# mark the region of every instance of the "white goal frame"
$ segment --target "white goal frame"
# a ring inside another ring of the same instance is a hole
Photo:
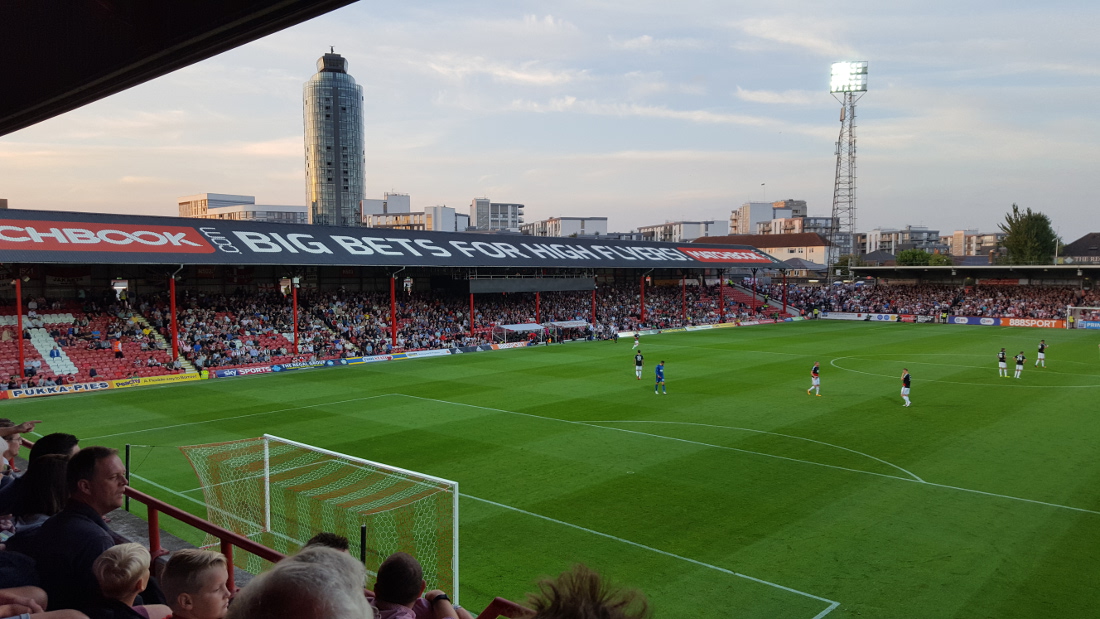
[[[1100,307],[1080,306],[1067,306],[1067,312],[1066,329],[1075,328],[1086,328],[1081,326],[1080,327],[1081,317],[1075,312],[1082,311],[1096,312],[1100,314]],[[1070,316],[1073,316],[1072,326],[1069,318]]]
[[[451,565],[453,578],[451,594],[455,604],[459,603],[459,482],[352,456],[291,440],[268,434],[262,435],[264,454],[263,488],[264,500],[264,532],[271,532],[270,445],[272,441],[329,456],[354,463],[429,481],[434,483],[451,487],[453,506],[453,532]]]

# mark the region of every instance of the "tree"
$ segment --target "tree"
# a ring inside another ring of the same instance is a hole
[[[1005,222],[999,225],[1000,230],[1007,235],[1001,244],[1007,251],[1006,262],[1010,264],[1047,264],[1051,262],[1057,246],[1058,239],[1048,216],[1038,212],[1034,212],[1029,208],[1021,212],[1017,204],[1013,203],[1011,212],[1006,215]]]
[[[895,259],[898,266],[926,266],[930,264],[930,255],[925,251],[921,249],[908,249],[900,252]]]
[[[940,253],[934,253],[929,256],[928,266],[951,266],[954,264],[950,256]]]

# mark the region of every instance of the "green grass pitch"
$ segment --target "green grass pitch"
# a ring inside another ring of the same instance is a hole
[[[176,447],[269,434],[460,481],[462,602],[477,609],[496,595],[521,600],[535,580],[581,562],[646,593],[661,617],[815,618],[1094,617],[1100,607],[1100,457],[1100,362],[1098,334],[1052,330],[820,321],[642,337],[646,368],[643,381],[635,380],[630,339],[447,357],[5,403],[6,417],[46,420],[39,430],[75,432],[85,445],[134,446],[134,487],[204,515],[194,473]],[[1028,356],[1022,379],[998,378],[994,354],[1002,347]],[[912,408],[902,408],[899,376],[904,365],[913,374]],[[669,395],[654,396],[652,367],[665,359]],[[822,362],[822,397],[807,396],[812,362]],[[1049,343],[1047,370],[1032,366],[1040,337]]]

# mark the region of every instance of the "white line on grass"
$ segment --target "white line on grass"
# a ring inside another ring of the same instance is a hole
[[[828,614],[838,606],[839,602],[834,601],[775,583],[750,576],[724,568],[669,552],[616,536],[504,504],[462,493],[462,497],[481,502],[567,527],[622,543],[665,556],[723,573],[745,579],[829,604],[829,607],[817,615],[812,619],[818,619]]]
[[[928,382],[936,382],[940,383],[973,386],[980,386],[985,387],[992,386],[1016,388],[1045,388],[1049,389],[1070,388],[1096,388],[1100,387],[1100,383],[1093,385],[1028,385],[1016,383],[984,383],[952,381],[937,379],[929,379],[925,378],[921,380]],[[835,362],[846,359],[857,359],[860,357],[848,356],[836,358],[830,361],[830,365],[841,370],[871,376],[887,378],[896,378],[896,375],[887,375],[879,374],[846,368],[839,365]],[[973,366],[958,366],[961,367],[975,367]]]
[[[829,604],[827,608],[811,619],[820,619],[839,606],[838,602],[765,580],[743,574],[724,568],[655,548],[633,541],[511,506],[467,494],[460,493],[461,497],[488,504],[598,536],[716,571],[769,586],[774,588]],[[133,473],[131,477],[161,490],[167,492],[208,509],[218,509],[209,507],[202,501]],[[301,544],[302,540],[297,540],[274,531],[269,532],[294,544]],[[259,525],[234,516],[237,520],[255,526]]]
[[[380,394],[378,395],[368,396],[338,401],[299,406],[274,410],[206,420],[193,422],[189,422],[156,427],[85,438],[80,440],[87,441],[118,437],[131,434],[149,432],[232,420],[299,410],[366,400],[402,394]]]
[[[733,447],[714,444],[620,428],[596,425],[596,422],[583,422],[536,415],[463,403],[403,394],[393,394],[416,399],[480,409],[489,411],[569,424],[667,440],[706,447],[756,455],[788,461],[841,470],[908,481],[917,481],[901,477],[822,463]]]
[[[841,446],[813,439],[774,432],[738,427],[699,423],[674,421],[644,420],[608,420],[606,421],[591,421],[590,424],[641,423],[647,423],[677,425],[682,425],[735,430],[747,432],[777,436],[810,442],[850,452],[879,462],[896,469],[912,477],[915,481],[924,482],[919,476],[899,466],[866,453]]]
[[[580,422],[486,407],[481,406],[404,394],[390,394],[423,400],[469,407],[522,416],[622,432],[709,447],[759,455],[829,468],[925,485],[1024,502],[1091,514],[1100,515],[1098,511],[1007,495],[930,482],[924,480],[891,475],[791,458],[718,445],[655,434],[597,425],[592,423]]]

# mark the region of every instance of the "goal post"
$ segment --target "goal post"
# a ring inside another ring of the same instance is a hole
[[[322,530],[347,537],[353,556],[362,556],[369,574],[374,575],[383,559],[398,551],[409,553],[421,563],[428,588],[446,589],[457,601],[459,593],[459,494],[457,482],[267,434],[261,437],[221,443],[180,447],[198,475],[211,522],[288,554],[295,552],[311,537]],[[258,572],[263,566],[249,556],[242,559],[242,568]]]
[[[1100,329],[1100,307],[1067,306],[1067,328],[1086,329]]]

